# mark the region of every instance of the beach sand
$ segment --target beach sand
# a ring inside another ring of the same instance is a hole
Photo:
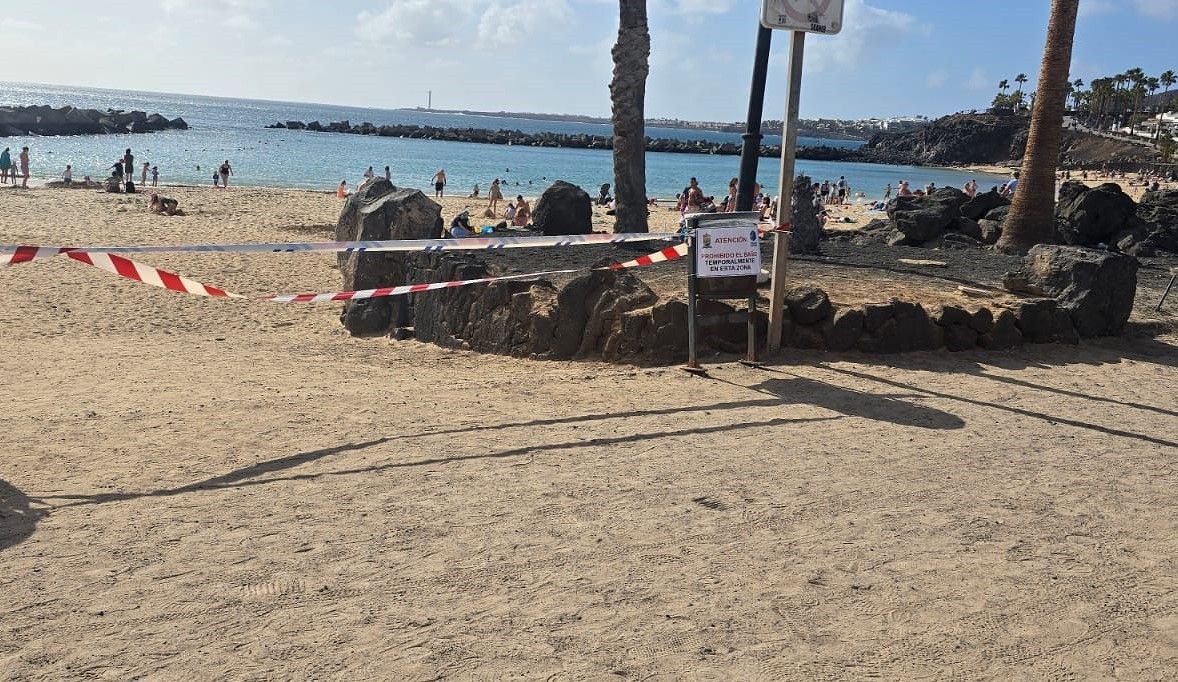
[[[0,679],[496,679],[969,679],[1168,678],[1178,666],[1178,494],[1173,461],[1178,449],[1175,338],[1110,339],[1074,347],[1035,346],[1007,353],[926,353],[881,357],[791,352],[761,371],[725,360],[704,380],[678,370],[510,359],[386,339],[350,339],[338,325],[338,305],[311,307],[201,299],[150,288],[59,258],[0,271],[0,423],[6,436],[0,475]],[[276,190],[167,188],[191,216],[165,219],[145,213],[146,198],[48,190],[0,191],[0,243],[155,243],[327,239],[341,204],[327,194]],[[332,255],[153,255],[147,262],[246,293],[339,288]]]

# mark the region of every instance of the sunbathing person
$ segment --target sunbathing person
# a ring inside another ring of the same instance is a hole
[[[152,213],[165,215],[169,216],[184,215],[182,211],[178,208],[178,201],[172,198],[160,197],[157,193],[152,193],[151,196],[149,209]]]

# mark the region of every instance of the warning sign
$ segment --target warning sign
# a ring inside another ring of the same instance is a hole
[[[761,256],[756,224],[749,227],[720,227],[714,228],[698,227],[695,233],[696,243],[696,268],[697,276],[703,278],[728,277],[759,275],[761,267]]]
[[[844,0],[763,0],[761,22],[766,28],[828,34],[836,34],[842,29]]]

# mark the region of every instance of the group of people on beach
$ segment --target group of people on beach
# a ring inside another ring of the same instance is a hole
[[[11,148],[7,147],[0,154],[0,184],[11,184],[15,187],[18,178],[22,179],[21,188],[27,188],[30,174],[30,166],[29,147],[24,146],[19,154],[17,162],[14,162],[11,156]]]
[[[705,195],[696,177],[691,177],[686,187],[676,195],[676,205],[674,209],[682,215],[715,212],[724,213],[737,211],[737,198],[739,191],[739,178],[733,178],[729,181],[727,194],[717,203],[714,196]],[[774,204],[771,197],[763,192],[760,183],[754,183],[754,194],[752,210],[759,212],[762,217],[772,213]],[[657,205],[657,200],[648,198],[647,203],[652,206]]]
[[[508,202],[503,215],[505,221],[510,225],[516,227],[525,227],[531,219],[531,208],[529,203],[521,194],[517,194],[514,202]],[[503,199],[501,178],[495,177],[490,185],[488,196],[488,204],[484,214],[487,217],[498,217],[498,205]]]
[[[108,179],[108,184],[116,188],[125,187],[129,193],[135,192],[134,179],[136,168],[135,158],[132,150],[127,148],[122,158],[116,160],[114,164],[110,167],[111,175]],[[158,166],[154,166],[146,161],[141,166],[140,185],[147,186],[148,177],[150,173],[153,186],[158,186],[159,172]],[[68,185],[73,182],[73,168],[68,164],[63,174],[63,181]],[[90,179],[87,175],[84,181],[90,185]]]
[[[377,177],[373,166],[369,165],[362,175],[362,180],[359,186],[362,187]],[[337,187],[336,194],[337,198],[344,199],[350,195],[346,179],[342,179]],[[387,164],[384,168],[383,176],[385,180],[391,181],[391,168]]]

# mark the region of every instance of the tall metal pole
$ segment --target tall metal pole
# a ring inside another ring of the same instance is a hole
[[[774,244],[774,259],[772,273],[772,285],[767,346],[769,353],[775,352],[781,348],[787,272],[789,252],[789,233],[785,231],[789,228],[792,221],[792,198],[797,141],[797,134],[805,36],[805,32],[793,31],[791,38],[791,51],[789,63],[789,84],[784,122],[780,172],[779,196]]]
[[[743,140],[740,168],[736,210],[743,212],[752,210],[752,206],[761,144],[763,137],[761,131],[764,99],[772,35],[771,29],[758,25],[752,81],[747,118],[746,131],[742,136]]]

